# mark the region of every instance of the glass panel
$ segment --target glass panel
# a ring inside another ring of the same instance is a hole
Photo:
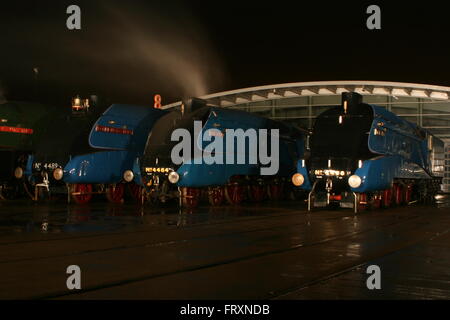
[[[424,116],[422,120],[422,126],[427,127],[449,127],[448,129],[450,134],[450,116],[439,116],[441,117],[435,116]]]
[[[418,117],[414,115],[415,116],[399,116],[405,120],[409,121],[410,122],[418,124]]]
[[[280,99],[274,100],[276,106],[304,106],[308,105],[308,97],[294,97],[290,98]]]
[[[387,96],[373,95],[368,95],[363,97],[363,101],[366,103],[373,104],[380,106],[385,107],[389,100]]]
[[[341,96],[339,95],[334,95],[332,96],[312,96],[312,105],[316,106],[319,105],[323,105],[321,106],[328,105],[341,105]]]
[[[277,117],[290,118],[297,118],[301,117],[304,118],[309,116],[309,112],[308,107],[291,107],[289,108],[275,108],[275,116]]]
[[[404,97],[400,97],[396,98],[392,98],[391,111],[398,115],[406,115],[410,114],[413,115],[417,115],[419,112],[419,102],[418,98]]]
[[[317,106],[312,107],[312,115],[315,117],[325,111],[333,107],[331,106],[319,106],[315,105]]]
[[[441,101],[423,101],[423,114],[450,114],[450,103]]]

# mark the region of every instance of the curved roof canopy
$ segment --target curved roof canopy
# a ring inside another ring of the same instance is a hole
[[[350,91],[354,91],[364,95],[382,95],[400,97],[410,97],[440,100],[450,100],[450,87],[432,85],[396,82],[372,81],[318,81],[316,82],[303,82],[279,84],[246,88],[242,89],[227,91],[206,95],[198,98],[207,100],[211,104],[225,107],[254,102],[305,96],[332,95],[339,95],[343,92]],[[163,106],[164,109],[182,105],[180,101]]]

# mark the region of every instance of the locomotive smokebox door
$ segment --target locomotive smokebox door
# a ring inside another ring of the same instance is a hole
[[[203,107],[205,107],[207,106],[207,102],[205,100],[198,98],[190,98],[190,99],[183,101],[184,107],[184,113],[187,114],[188,114],[197,110]]]
[[[358,108],[356,107],[362,103],[362,96],[359,94],[355,92],[343,92],[342,95],[342,105],[344,109],[344,113],[351,113],[353,109]]]

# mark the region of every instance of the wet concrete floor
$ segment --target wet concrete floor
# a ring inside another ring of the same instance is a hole
[[[34,203],[27,201],[0,202],[0,299],[46,298],[51,299],[450,299],[450,211],[447,198],[443,198],[439,205],[402,207],[393,209],[361,212],[356,215],[349,209],[333,210],[317,210],[308,214],[302,201],[269,202],[231,207],[201,207],[192,212],[182,212],[175,206],[156,207],[131,204],[115,205],[99,202],[84,206],[61,203]],[[81,290],[69,290],[66,285],[68,265],[78,265],[81,270]],[[366,283],[369,276],[365,271],[370,264],[380,266],[381,290],[368,290]]]

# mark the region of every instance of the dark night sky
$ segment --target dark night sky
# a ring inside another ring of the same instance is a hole
[[[161,93],[165,104],[185,97],[244,87],[287,82],[326,80],[377,80],[415,82],[450,86],[450,48],[448,41],[450,26],[450,11],[439,3],[425,2],[397,1],[393,4],[376,2],[318,1],[202,1],[198,0],[174,1],[45,1],[20,1],[15,4],[0,4],[0,89],[8,99],[32,99],[61,104],[76,94],[100,94],[113,102],[150,103],[154,93]],[[80,5],[82,12],[82,30],[72,32],[66,28],[66,8],[71,4]],[[382,11],[382,30],[371,31],[366,28],[366,9],[369,4],[379,4]],[[39,67],[38,90],[36,96],[32,68]]]

